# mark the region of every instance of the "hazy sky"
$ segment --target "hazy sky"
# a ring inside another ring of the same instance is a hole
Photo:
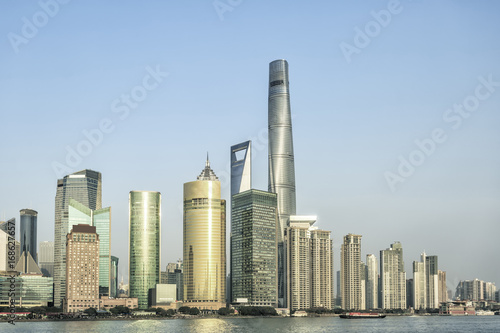
[[[454,290],[459,279],[479,279],[500,283],[500,269],[497,264],[500,232],[500,4],[496,1],[332,1],[251,1],[229,0],[211,1],[62,1],[0,1],[0,108],[1,112],[0,181],[0,219],[19,218],[19,210],[28,207],[38,211],[38,241],[53,240],[56,180],[65,174],[87,168],[102,172],[103,206],[112,206],[112,254],[120,258],[120,275],[128,281],[128,193],[132,190],[149,190],[162,192],[162,271],[167,263],[182,257],[182,183],[195,180],[203,168],[207,150],[214,170],[222,181],[224,199],[229,199],[228,167],[230,145],[253,139],[253,188],[267,189],[267,102],[269,61],[284,58],[289,62],[297,192],[297,214],[318,215],[317,227],[333,231],[336,270],[340,268],[340,242],[347,233],[362,234],[362,256],[385,249],[398,239],[403,244],[407,278],[412,277],[411,264],[423,251],[439,257],[439,268],[447,271],[448,287]],[[93,132],[93,144],[84,135]],[[99,127],[103,137],[94,133]]]

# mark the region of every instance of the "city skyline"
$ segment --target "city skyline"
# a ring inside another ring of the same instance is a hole
[[[221,178],[222,197],[230,202],[228,147],[252,138],[253,185],[257,189],[267,189],[267,101],[268,62],[283,58],[289,61],[298,212],[318,215],[318,226],[333,233],[336,271],[342,237],[348,233],[363,234],[362,255],[376,253],[398,239],[405,247],[405,269],[407,276],[422,250],[438,255],[451,287],[461,280],[476,278],[499,282],[499,269],[494,267],[496,236],[500,230],[498,200],[500,196],[498,112],[500,71],[495,33],[499,29],[493,14],[499,5],[452,3],[439,4],[401,2],[403,10],[348,62],[338,45],[344,42],[354,45],[355,31],[374,19],[369,13],[387,9],[387,1],[359,4],[345,4],[341,11],[337,4],[300,4],[296,9],[286,8],[287,14],[299,13],[307,28],[295,28],[293,17],[274,17],[279,4],[259,5],[246,3],[225,14],[224,22],[208,3],[197,12],[183,5],[124,6],[118,9],[102,3],[97,13],[89,4],[68,3],[28,44],[20,45],[18,54],[11,50],[8,38],[4,38],[6,74],[0,82],[6,110],[1,114],[7,136],[14,139],[1,147],[3,175],[0,214],[0,221],[15,217],[19,227],[19,210],[29,207],[38,211],[38,242],[53,240],[55,182],[68,174],[87,168],[102,172],[103,205],[113,207],[112,255],[120,258],[119,277],[127,277],[127,195],[132,188],[156,191],[163,193],[162,245],[162,267],[182,256],[182,184],[199,171],[198,162],[208,149],[215,173]],[[78,144],[108,116],[114,121],[112,132],[104,133],[101,141],[68,172],[58,176],[51,167],[54,161],[66,164],[67,146],[76,151]],[[433,151],[391,192],[383,173],[397,173],[400,154],[406,161],[417,146],[415,139]],[[472,114],[449,123],[442,117],[453,105],[468,102],[479,84],[481,94],[489,91],[482,82],[492,81],[490,95]],[[36,4],[1,4],[10,15],[0,25],[3,33],[20,32],[24,15],[29,18],[41,8]],[[128,94],[149,75],[148,85],[158,84],[137,107],[116,113],[109,106],[117,98],[122,109],[121,94]],[[104,21],[120,25],[121,19],[106,16],[116,9],[125,17],[137,17],[126,29],[139,48],[121,42],[125,33],[102,28]],[[469,224],[488,231],[480,247],[464,250],[475,239],[465,230]],[[431,144],[427,141],[436,126],[446,130],[447,142]],[[77,24],[86,24],[88,12],[96,16],[96,30],[83,33]],[[283,33],[282,42],[265,38],[272,27]],[[244,31],[258,17],[256,34],[261,41]],[[166,35],[161,47],[156,40],[166,31],[179,31],[182,26],[186,31]],[[200,23],[191,28],[179,18],[199,19]],[[199,47],[182,44],[181,39],[195,41]],[[199,93],[195,101],[189,97],[193,88]],[[67,43],[69,49],[48,53]],[[20,136],[18,129],[25,128],[30,135]],[[426,42],[417,40],[416,35],[428,36]],[[420,20],[423,15],[429,19],[423,27]],[[463,27],[453,22],[471,22]],[[234,85],[235,77],[246,77]]]

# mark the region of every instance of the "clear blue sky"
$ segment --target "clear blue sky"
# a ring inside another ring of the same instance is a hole
[[[248,139],[254,139],[253,187],[267,190],[267,96],[268,62],[282,58],[289,61],[295,156],[298,214],[318,214],[318,227],[333,231],[336,270],[339,266],[339,246],[345,233],[362,233],[363,260],[366,253],[377,254],[396,240],[402,241],[408,278],[412,277],[411,264],[424,251],[439,256],[439,268],[448,271],[448,288],[455,289],[458,280],[476,278],[500,283],[500,269],[497,264],[500,232],[500,86],[478,87],[481,99],[474,98],[480,77],[500,82],[500,3],[493,1],[402,1],[393,8],[389,1],[336,2],[332,1],[234,1],[220,17],[212,1],[72,1],[45,15],[38,1],[1,1],[0,6],[0,115],[1,133],[0,160],[0,219],[18,218],[20,209],[31,207],[39,212],[38,241],[52,240],[57,176],[52,163],[65,164],[67,146],[73,149],[86,138],[82,132],[97,128],[103,119],[111,120],[113,128],[71,171],[89,168],[103,173],[103,206],[112,206],[112,254],[120,257],[120,274],[128,279],[128,194],[130,190],[150,190],[162,192],[162,267],[182,256],[182,183],[194,180],[204,166],[207,150],[215,173],[223,178],[223,197],[229,200],[227,176],[230,146]],[[446,137],[404,181],[396,183],[393,192],[385,179],[386,172],[398,173],[399,156],[419,158],[415,141],[430,138],[434,129],[439,127]],[[125,94],[140,93],[143,78],[158,67],[169,74],[122,120],[111,105]],[[356,46],[357,28],[370,31],[368,46],[360,44],[348,63],[340,45]],[[466,100],[475,111],[452,121],[447,110]],[[378,12],[389,8],[393,9],[389,23],[374,25],[372,11]],[[36,32],[27,26],[37,23]]]

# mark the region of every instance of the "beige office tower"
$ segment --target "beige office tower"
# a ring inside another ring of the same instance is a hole
[[[438,303],[446,302],[447,300],[447,293],[446,276],[446,272],[444,271],[438,270]]]
[[[333,241],[331,237],[331,231],[319,230],[311,230],[311,268],[312,272],[311,277],[311,303],[312,307],[321,307],[329,309],[334,309],[334,278],[333,255]]]
[[[64,312],[75,312],[82,311],[88,308],[99,309],[99,237],[96,232],[96,227],[83,224],[73,225],[71,232],[67,234],[66,251],[66,297],[64,302]]]
[[[311,241],[310,230],[312,226],[316,221],[316,217],[296,219],[296,216],[291,216],[289,225],[284,232],[284,246],[286,253],[286,279],[288,283],[286,297],[287,307],[292,311],[299,309],[306,309],[311,308],[311,266],[310,243]]]
[[[349,235],[344,236],[343,243],[341,246],[341,269],[342,309],[347,310],[358,310],[362,308],[361,301],[362,296],[361,293],[360,271],[361,253],[361,235],[347,234]]]
[[[183,218],[184,230],[183,236],[184,274],[184,305],[206,309],[216,310],[226,306],[226,202],[221,199],[221,187],[220,182],[211,168],[207,157],[205,168],[195,182],[184,183],[184,214]]]
[[[368,254],[366,257],[366,309],[374,309],[378,308],[378,268],[377,258],[372,254]]]
[[[403,249],[400,242],[394,242],[389,249],[380,251],[380,270],[381,292],[382,303],[381,306],[384,309],[406,309],[406,274],[404,268],[403,253]]]

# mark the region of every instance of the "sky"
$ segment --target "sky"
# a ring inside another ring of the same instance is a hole
[[[241,0],[165,1],[0,1],[0,144],[0,220],[19,219],[19,210],[29,207],[38,211],[38,242],[54,239],[54,204],[57,178],[87,168],[102,172],[102,203],[112,208],[112,254],[120,258],[119,275],[128,281],[128,192],[136,189],[162,192],[161,267],[182,257],[182,183],[195,180],[203,168],[208,151],[212,168],[222,181],[222,197],[229,200],[229,146],[251,139],[253,143],[253,188],[267,190],[267,99],[269,62],[285,58],[289,64],[298,214],[318,216],[316,226],[333,232],[335,270],[339,270],[341,237],[349,233],[362,234],[362,256],[379,253],[395,241],[402,242],[407,278],[412,278],[411,264],[422,252],[439,257],[439,269],[447,271],[448,288],[454,290],[459,280],[478,278],[500,284],[500,269],[497,264],[500,232],[500,41],[500,3],[493,1],[307,1],[247,1]]]

